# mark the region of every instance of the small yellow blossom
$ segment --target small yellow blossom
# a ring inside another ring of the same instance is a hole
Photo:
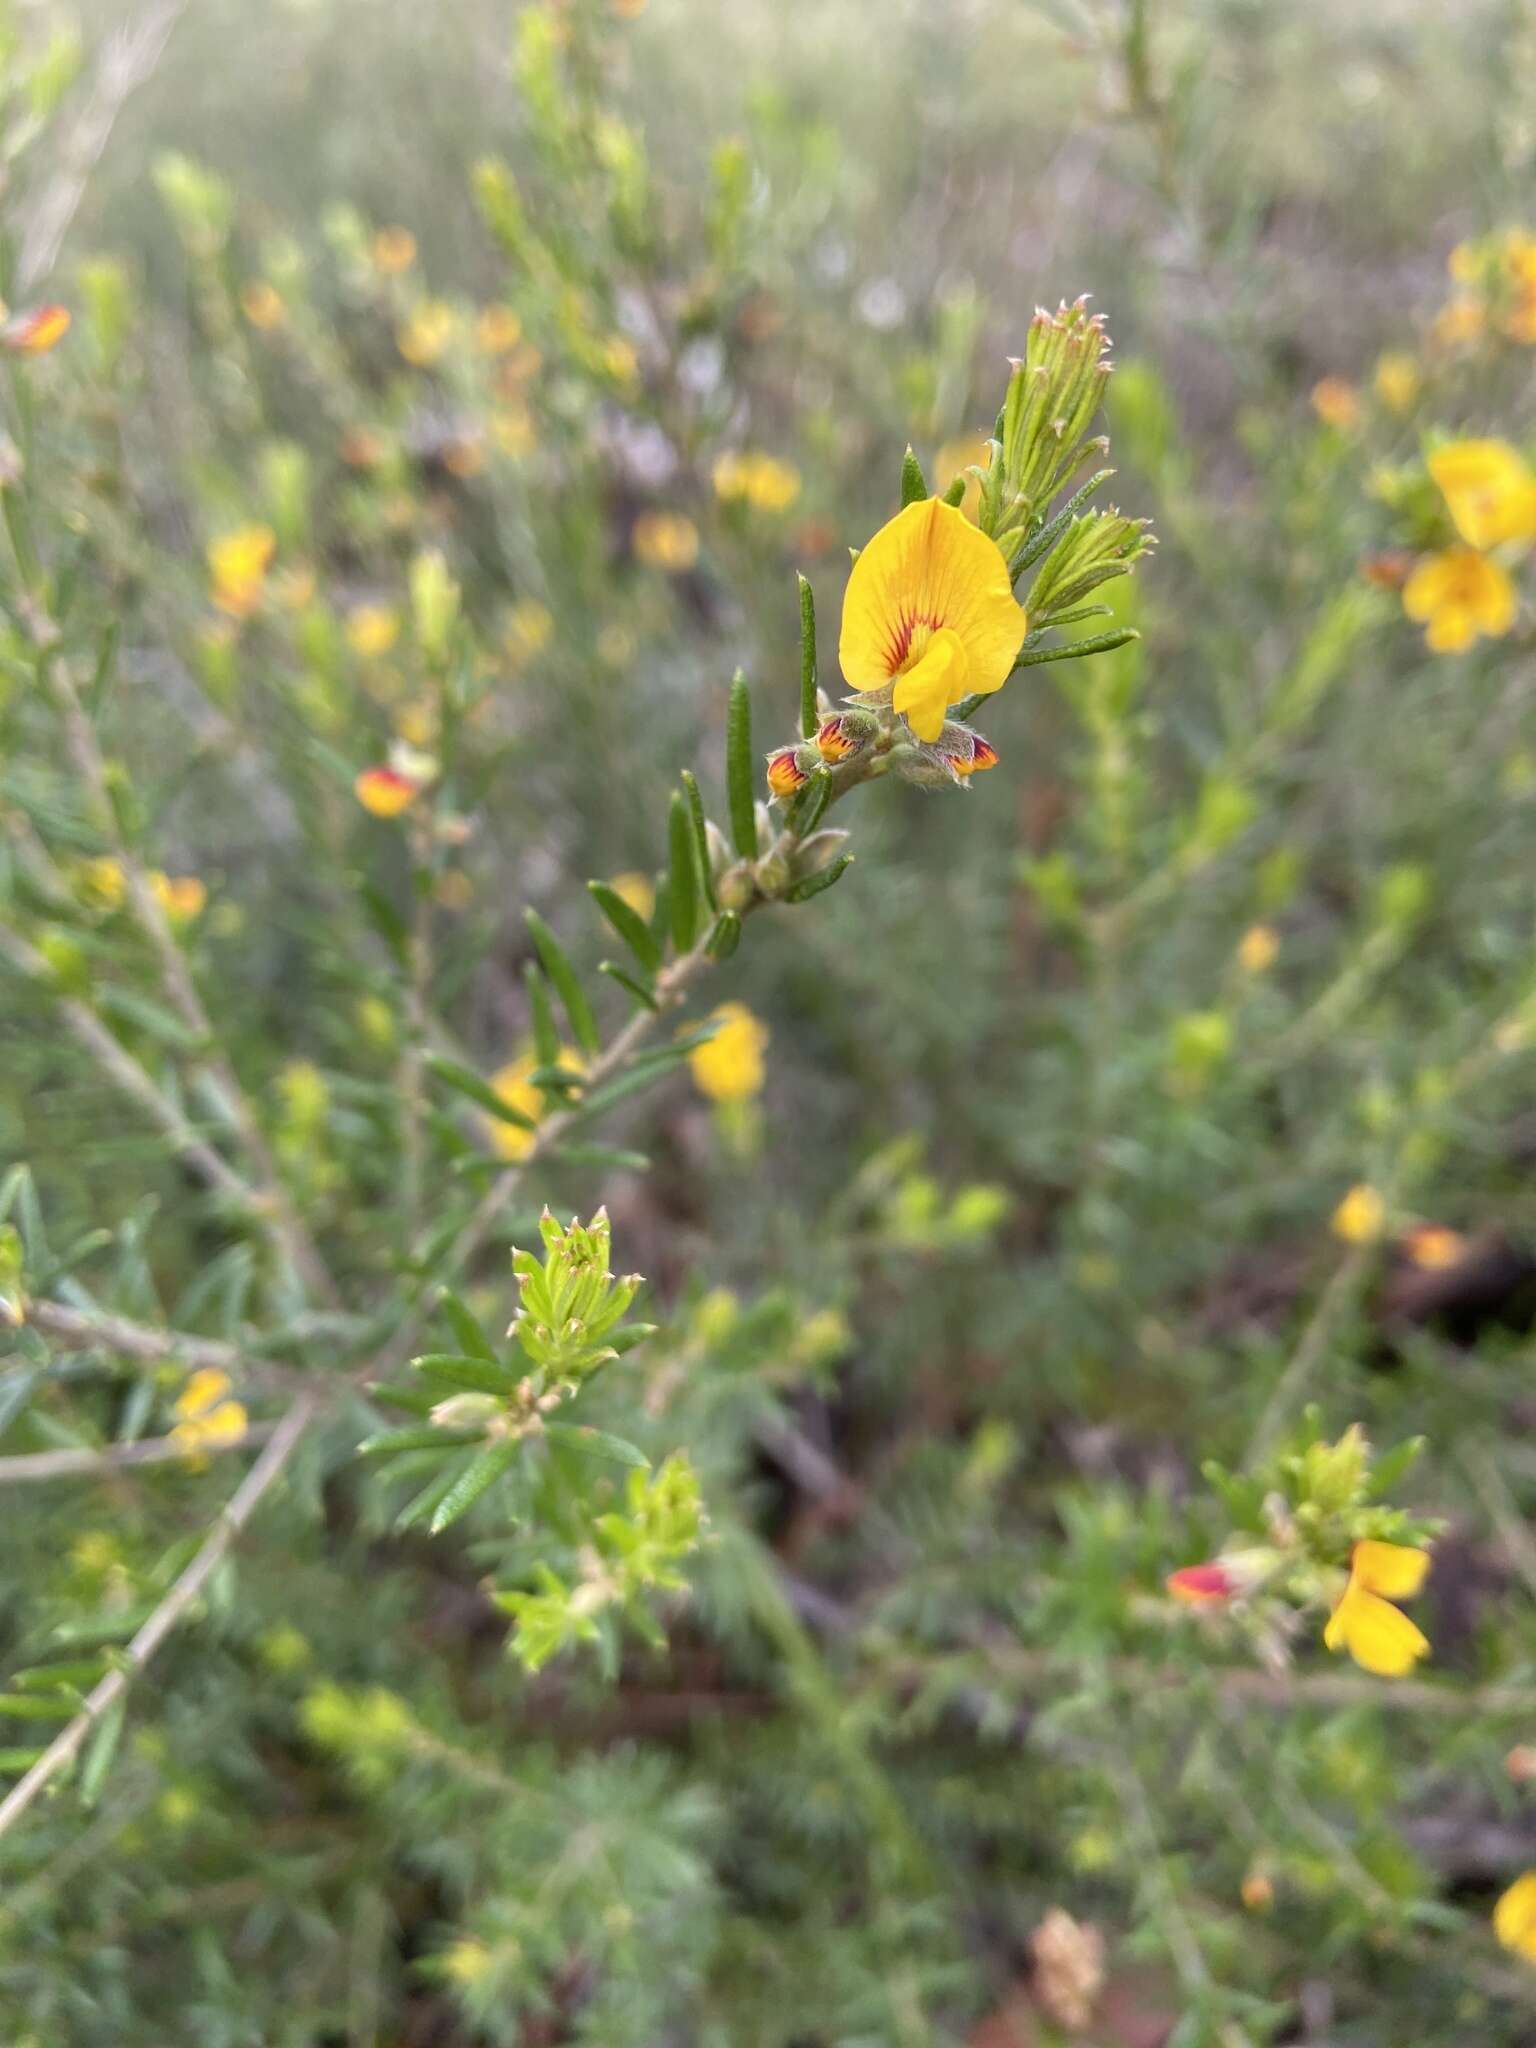
[[[207,1449],[224,1447],[239,1441],[247,1432],[248,1418],[245,1408],[237,1401],[228,1398],[232,1386],[228,1375],[216,1368],[204,1368],[192,1374],[174,1406],[176,1420],[170,1439],[193,1461],[201,1464]]]
[[[1426,625],[1425,644],[1435,652],[1462,652],[1481,636],[1500,637],[1509,631],[1515,620],[1518,601],[1513,583],[1501,566],[1472,548],[1455,547],[1421,559],[1403,586],[1402,601],[1407,616]]]
[[[1494,1907],[1493,1926],[1496,1937],[1503,1946],[1529,1961],[1536,1962],[1536,1869],[1524,1873],[1505,1890]]]
[[[655,887],[650,877],[638,871],[626,871],[612,877],[609,885],[617,896],[645,922],[649,922],[655,910]]]
[[[1522,457],[1505,441],[1486,439],[1452,442],[1437,449],[1428,457],[1428,470],[1443,495],[1460,536],[1472,549],[1486,550],[1507,541],[1536,539],[1536,482]]]
[[[1429,1555],[1421,1549],[1369,1539],[1354,1545],[1347,1584],[1324,1631],[1324,1643],[1329,1650],[1345,1649],[1361,1667],[1379,1676],[1400,1677],[1410,1672],[1417,1661],[1428,1654],[1431,1645],[1415,1624],[1393,1602],[1416,1596],[1429,1569]]]
[[[1262,1865],[1254,1864],[1245,1874],[1241,1882],[1240,1893],[1242,1903],[1249,1912],[1260,1913],[1269,1911],[1274,1904],[1275,1890],[1273,1880]]]
[[[503,354],[516,347],[522,336],[523,329],[521,320],[515,311],[503,305],[493,305],[482,310],[477,317],[475,331],[476,346],[483,353],[495,355]]]
[[[800,759],[801,747],[787,746],[776,750],[767,757],[766,780],[771,794],[782,801],[791,797],[808,782],[811,768]]]
[[[489,1082],[493,1090],[512,1110],[537,1124],[550,1108],[550,1095],[535,1085],[531,1078],[541,1065],[536,1053],[529,1049],[493,1074]],[[494,1151],[509,1161],[521,1160],[531,1149],[535,1134],[522,1126],[497,1119],[491,1123],[489,1135]],[[556,1066],[578,1077],[584,1069],[580,1056],[573,1048],[562,1047],[557,1057]]]
[[[879,691],[894,685],[891,701],[921,741],[938,740],[948,707],[974,693],[989,694],[1002,686],[1011,671],[1026,629],[1025,612],[1014,597],[1007,565],[996,543],[938,498],[908,505],[875,534],[859,555],[846,588],[839,651],[844,678],[855,691]]]
[[[1311,391],[1311,404],[1319,419],[1326,425],[1340,432],[1352,432],[1360,423],[1362,411],[1359,393],[1354,385],[1337,376],[1328,376],[1318,381]]]
[[[537,445],[537,433],[532,411],[524,404],[519,402],[500,405],[492,411],[489,420],[489,429],[492,441],[499,452],[510,460],[518,461],[527,457]]]
[[[113,856],[103,855],[82,860],[76,864],[72,871],[77,888],[89,907],[101,911],[111,911],[121,906],[126,894],[126,879],[120,862]]]
[[[1459,296],[1448,301],[1436,315],[1430,330],[1432,340],[1442,348],[1457,349],[1470,345],[1482,336],[1486,327],[1486,319],[1482,305],[1474,298]]]
[[[387,654],[396,643],[400,630],[400,615],[390,607],[370,604],[358,606],[349,614],[345,629],[347,642],[354,652],[367,659]]]
[[[638,357],[634,345],[624,336],[612,336],[603,344],[601,358],[604,371],[615,382],[626,387],[634,384],[638,377]]]
[[[1402,1248],[1415,1266],[1427,1271],[1444,1270],[1458,1263],[1466,1253],[1466,1240],[1461,1233],[1442,1225],[1419,1224],[1405,1232],[1401,1241]]]
[[[801,484],[799,473],[791,466],[766,453],[743,451],[722,453],[713,466],[712,479],[717,497],[724,503],[745,503],[766,514],[776,514],[787,510],[799,495]]]
[[[421,784],[392,767],[380,765],[362,771],[355,780],[354,792],[361,807],[377,818],[392,819],[402,814],[415,800],[420,793]]]
[[[631,538],[635,558],[647,566],[679,574],[692,568],[697,561],[699,550],[699,534],[692,520],[680,513],[656,510],[642,513],[635,521]]]
[[[189,923],[202,914],[207,902],[207,887],[200,878],[190,875],[174,877],[158,870],[150,873],[148,879],[150,887],[166,917],[175,925]]]
[[[769,1036],[766,1026],[743,1004],[733,1000],[718,1007],[712,1015],[719,1027],[712,1038],[692,1050],[688,1057],[693,1079],[698,1089],[714,1103],[729,1104],[744,1102],[761,1092],[765,1077],[764,1058]]]
[[[409,269],[415,260],[417,249],[416,238],[406,227],[395,225],[380,229],[372,239],[372,261],[380,271],[390,275],[400,274]]]
[[[1265,972],[1274,964],[1280,949],[1280,939],[1273,926],[1263,923],[1255,923],[1244,933],[1237,949],[1238,963],[1245,972],[1256,975]]]
[[[1376,364],[1373,381],[1376,395],[1391,412],[1402,414],[1410,410],[1418,395],[1421,380],[1418,365],[1414,357],[1406,352],[1383,353]]]
[[[1341,1200],[1333,1212],[1331,1226],[1333,1233],[1347,1243],[1359,1245],[1372,1242],[1380,1236],[1385,1220],[1385,1203],[1375,1188],[1363,1183],[1352,1187]]]
[[[458,326],[458,316],[453,307],[440,300],[427,299],[421,302],[397,332],[397,347],[406,361],[419,368],[430,367],[439,361],[454,339]]]
[[[271,283],[265,280],[251,280],[242,287],[240,295],[241,309],[247,321],[253,326],[261,330],[275,329],[283,323],[286,315],[286,308],[282,297]]]
[[[441,1970],[449,1981],[462,1986],[468,1986],[478,1982],[489,1972],[493,1965],[493,1955],[483,1942],[472,1938],[464,1938],[454,1942],[441,1956]]]
[[[0,328],[0,345],[12,353],[35,355],[49,352],[61,341],[71,325],[71,315],[67,308],[58,304],[47,304],[6,320]]]
[[[508,615],[505,637],[508,652],[519,662],[532,659],[548,645],[554,633],[554,617],[548,606],[534,599],[523,599],[514,604]]]
[[[276,545],[275,534],[266,525],[252,524],[233,530],[210,543],[206,552],[214,603],[231,617],[244,618],[259,607]]]

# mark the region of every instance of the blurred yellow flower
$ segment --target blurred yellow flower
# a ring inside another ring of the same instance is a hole
[[[745,502],[757,510],[771,514],[783,512],[793,504],[801,488],[800,474],[791,466],[766,453],[742,451],[722,453],[713,465],[712,480],[717,497],[724,503]]]
[[[267,280],[250,280],[241,288],[240,303],[245,317],[250,324],[258,329],[269,330],[281,325],[287,313],[283,298]]]
[[[493,305],[483,309],[476,319],[475,338],[477,348],[487,354],[503,354],[515,347],[522,337],[522,322],[516,312],[502,305]]]
[[[988,444],[985,436],[974,434],[953,439],[941,445],[934,458],[933,474],[938,495],[943,495],[956,478],[972,466],[986,467],[988,459]],[[960,508],[965,517],[974,523],[979,509],[980,485],[974,477],[968,477]]]
[[[395,717],[395,729],[400,739],[413,749],[430,747],[435,742],[437,731],[436,706],[429,699],[416,699],[402,706]]]
[[[1466,1240],[1461,1233],[1442,1225],[1420,1224],[1412,1227],[1403,1234],[1400,1244],[1414,1265],[1428,1271],[1443,1270],[1457,1264],[1465,1254],[1467,1247]]]
[[[554,619],[549,607],[537,600],[525,599],[514,604],[508,616],[505,639],[509,653],[517,660],[521,661],[533,658],[548,645],[553,635]]]
[[[207,889],[201,879],[191,875],[173,877],[157,869],[148,875],[149,885],[162,910],[172,924],[184,924],[195,920],[206,907]]]
[[[550,1094],[535,1085],[531,1078],[541,1065],[536,1053],[530,1048],[491,1076],[490,1084],[494,1092],[512,1109],[536,1124],[547,1114],[551,1103]],[[521,1160],[532,1149],[535,1133],[516,1124],[491,1119],[489,1133],[492,1148],[502,1157],[510,1161]],[[572,1048],[562,1046],[554,1064],[578,1078],[583,1070],[582,1057]]]
[[[361,806],[374,817],[392,819],[402,814],[418,796],[421,784],[390,766],[376,766],[360,772],[354,783],[354,792]]]
[[[995,542],[941,500],[932,498],[907,506],[873,536],[855,561],[845,594],[839,651],[843,677],[855,691],[880,691],[894,684],[892,702],[921,741],[939,739],[948,707],[975,693],[990,694],[1001,687],[1010,673],[1026,629],[1026,614],[1013,595],[1007,564]]]
[[[602,365],[608,376],[621,385],[632,385],[638,378],[638,357],[634,345],[624,336],[612,336],[604,344],[602,350]]]
[[[0,344],[11,353],[37,355],[51,351],[63,338],[71,324],[71,314],[67,308],[58,304],[48,304],[10,318],[0,328]]]
[[[390,275],[400,274],[409,269],[416,257],[417,247],[415,236],[406,227],[395,225],[382,228],[374,235],[371,247],[373,262],[380,271]]]
[[[689,569],[697,562],[699,550],[698,529],[686,515],[660,510],[643,512],[634,523],[631,539],[635,557],[647,566],[678,574]]]
[[[446,1980],[462,1986],[471,1985],[481,1980],[493,1967],[493,1956],[484,1943],[476,1939],[466,1937],[453,1942],[443,1953],[440,1959],[440,1967]]]
[[[389,652],[396,643],[400,630],[400,615],[390,607],[379,605],[360,605],[348,615],[345,631],[348,644],[354,652],[366,658],[379,657]]]
[[[176,1422],[170,1433],[171,1439],[193,1463],[203,1463],[206,1450],[236,1443],[247,1433],[248,1414],[240,1402],[228,1398],[232,1384],[227,1374],[217,1368],[204,1368],[192,1374],[174,1406]]]
[[[440,360],[454,339],[458,326],[458,315],[453,307],[441,300],[426,299],[416,306],[397,333],[397,344],[400,354],[416,368],[430,367]]]
[[[1458,652],[1470,647],[1481,634],[1498,638],[1509,631],[1516,617],[1517,598],[1513,582],[1499,565],[1471,548],[1457,547],[1421,559],[1403,586],[1402,599],[1405,612],[1412,619],[1426,624],[1426,645],[1435,652]]]
[[[1382,355],[1376,364],[1373,381],[1376,395],[1389,410],[1400,414],[1408,411],[1414,403],[1420,388],[1420,372],[1415,358],[1405,352],[1389,352]]]
[[[1428,470],[1444,497],[1460,536],[1470,547],[1485,550],[1507,541],[1536,539],[1536,481],[1520,454],[1505,441],[1491,439],[1454,441],[1435,449],[1428,458]]]
[[[1367,1539],[1354,1545],[1347,1584],[1324,1631],[1324,1643],[1329,1650],[1345,1649],[1359,1666],[1381,1677],[1405,1676],[1431,1648],[1427,1638],[1393,1602],[1414,1597],[1421,1588],[1431,1560],[1423,1549]]]
[[[649,922],[655,910],[655,887],[650,877],[638,871],[626,871],[612,877],[609,885],[617,896],[644,921]]]
[[[1486,320],[1483,308],[1478,300],[1468,297],[1455,297],[1439,310],[1431,326],[1431,339],[1444,348],[1463,347],[1479,339],[1485,331]]]
[[[1318,417],[1326,425],[1342,432],[1351,431],[1360,424],[1362,409],[1359,393],[1354,385],[1339,377],[1327,376],[1317,382],[1311,391],[1311,404]]]
[[[213,600],[219,609],[234,617],[247,617],[259,607],[276,545],[275,534],[266,525],[252,524],[233,530],[210,543],[206,552]]]
[[[1263,973],[1274,964],[1280,949],[1280,939],[1273,926],[1263,923],[1255,923],[1244,933],[1237,949],[1238,963],[1245,972],[1253,974]]]
[[[1375,1188],[1363,1183],[1352,1187],[1339,1202],[1331,1217],[1331,1227],[1335,1235],[1347,1243],[1359,1245],[1371,1242],[1380,1236],[1385,1220],[1385,1203]]]
[[[113,856],[104,855],[81,860],[75,864],[72,873],[77,889],[90,907],[99,910],[114,910],[123,903],[126,892],[126,879],[120,862]]]
[[[538,444],[533,414],[525,404],[517,403],[498,406],[490,415],[489,426],[492,439],[499,452],[514,461],[524,459]]]
[[[1536,1870],[1529,1870],[1516,1879],[1502,1894],[1494,1907],[1492,1922],[1495,1935],[1500,1944],[1529,1961],[1536,1961]]]
[[[714,1103],[731,1104],[748,1100],[763,1090],[765,1074],[764,1058],[769,1036],[767,1028],[743,1003],[733,1000],[717,1007],[712,1016],[719,1028],[711,1039],[693,1049],[687,1057],[696,1087]]]

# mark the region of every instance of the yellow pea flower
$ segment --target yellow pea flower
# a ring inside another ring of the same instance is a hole
[[[362,771],[354,781],[354,792],[358,801],[370,815],[384,819],[399,817],[415,800],[422,787],[419,782],[391,767],[381,765]]]
[[[699,534],[694,524],[686,515],[658,510],[642,513],[635,521],[631,536],[634,555],[644,565],[679,574],[693,567],[699,553]]]
[[[240,1402],[228,1398],[232,1384],[228,1375],[218,1368],[204,1368],[192,1374],[175,1404],[176,1422],[170,1438],[195,1464],[203,1463],[205,1451],[237,1443],[248,1431],[248,1413]]]
[[[1385,1203],[1376,1189],[1366,1184],[1357,1184],[1349,1190],[1336,1207],[1331,1218],[1331,1227],[1335,1235],[1347,1243],[1359,1245],[1371,1242],[1381,1234],[1385,1219]]]
[[[458,324],[458,317],[453,307],[442,301],[428,299],[418,305],[397,333],[397,348],[406,361],[419,368],[431,367],[443,356],[454,338]]]
[[[799,495],[801,484],[799,473],[791,466],[766,453],[743,451],[722,453],[713,466],[712,479],[716,495],[725,503],[744,501],[755,509],[771,515],[788,509]]]
[[[1247,973],[1258,974],[1265,972],[1273,965],[1280,951],[1280,939],[1273,926],[1263,923],[1255,923],[1244,933],[1237,949],[1237,956],[1240,967]]]
[[[1311,391],[1311,403],[1316,414],[1324,424],[1341,432],[1350,432],[1359,425],[1362,413],[1359,392],[1347,380],[1329,375],[1318,381]]]
[[[1404,352],[1389,352],[1382,355],[1376,364],[1373,381],[1376,395],[1389,410],[1396,413],[1406,413],[1412,406],[1418,394],[1421,380],[1418,366],[1413,356]]]
[[[1521,455],[1504,441],[1486,439],[1457,441],[1438,448],[1428,459],[1428,470],[1443,495],[1460,536],[1472,548],[1486,550],[1507,541],[1536,538],[1536,482]]]
[[[161,871],[152,871],[148,877],[150,887],[167,918],[175,925],[189,923],[198,917],[207,905],[207,886],[196,876],[170,876]]]
[[[417,248],[415,236],[406,228],[401,226],[389,226],[379,230],[372,239],[371,252],[375,266],[386,274],[399,274],[410,268],[415,259]]]
[[[72,874],[77,888],[91,910],[110,911],[120,907],[126,896],[126,879],[120,862],[112,855],[102,855],[81,860],[73,867]]]
[[[399,614],[389,607],[376,605],[361,605],[350,613],[345,628],[347,641],[353,651],[364,657],[378,657],[386,653],[395,645],[400,629]]]
[[[1496,1903],[1493,1914],[1493,1932],[1501,1945],[1530,1961],[1536,1961],[1536,1870],[1527,1870],[1509,1886]]]
[[[66,334],[71,324],[71,315],[66,307],[56,304],[48,304],[6,320],[0,328],[0,343],[8,352],[31,355],[50,352]]]
[[[1503,568],[1471,547],[1454,547],[1420,560],[1403,586],[1402,601],[1407,616],[1426,625],[1425,641],[1433,652],[1460,652],[1471,646],[1479,636],[1500,637],[1509,631],[1516,617],[1517,597],[1513,583]]]
[[[206,550],[212,597],[219,609],[234,617],[244,618],[259,607],[276,545],[275,533],[266,525],[254,524],[235,529],[211,542]]]
[[[1413,1547],[1366,1539],[1354,1545],[1347,1584],[1326,1627],[1323,1640],[1329,1650],[1346,1649],[1357,1664],[1378,1676],[1405,1676],[1431,1648],[1427,1638],[1393,1602],[1414,1597],[1422,1587],[1430,1562],[1427,1552]]]
[[[485,354],[502,355],[515,347],[521,339],[523,330],[521,319],[514,310],[501,305],[493,305],[483,309],[477,317],[475,333],[476,347]]]
[[[1460,296],[1450,300],[1440,309],[1431,325],[1431,337],[1437,345],[1449,349],[1464,347],[1480,339],[1486,329],[1486,316],[1480,302],[1475,298]]]
[[[689,1066],[696,1086],[707,1098],[719,1104],[741,1103],[761,1092],[765,1077],[764,1058],[769,1036],[766,1026],[742,1003],[733,1001],[720,1005],[712,1015],[720,1025],[714,1037],[689,1052]]]
[[[649,922],[655,908],[655,887],[650,877],[638,871],[626,871],[612,877],[609,885],[617,896],[644,921]]]
[[[932,498],[907,506],[874,535],[855,562],[845,594],[839,652],[844,678],[855,691],[880,692],[893,685],[892,703],[919,739],[929,744],[940,737],[948,707],[975,693],[989,694],[1000,688],[1010,673],[1026,629],[1026,614],[1013,595],[1007,565],[995,542],[971,525],[959,510]]]
[[[512,1109],[535,1123],[541,1121],[551,1105],[548,1093],[535,1085],[531,1077],[541,1064],[536,1053],[530,1048],[489,1077],[492,1090]],[[513,1162],[524,1158],[532,1148],[535,1133],[518,1125],[498,1120],[490,1121],[489,1134],[492,1147],[503,1158]],[[561,1047],[555,1065],[577,1077],[584,1071],[581,1057],[573,1048]]]
[[[250,280],[242,288],[240,294],[241,309],[247,321],[259,330],[271,330],[281,325],[287,312],[283,300],[272,284],[265,280]]]

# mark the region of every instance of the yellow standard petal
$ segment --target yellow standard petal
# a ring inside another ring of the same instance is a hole
[[[1355,1662],[1374,1675],[1397,1678],[1408,1674],[1418,1660],[1430,1652],[1429,1641],[1407,1615],[1382,1597],[1363,1589],[1352,1579],[1324,1631],[1324,1643],[1331,1650],[1346,1649]]]
[[[1529,1960],[1536,1961],[1536,1869],[1524,1873],[1511,1884],[1496,1903],[1493,1914],[1493,1927],[1496,1937],[1502,1945]]]
[[[1536,532],[1536,483],[1519,453],[1506,442],[1493,439],[1455,441],[1436,450],[1428,459],[1429,472],[1442,492],[1461,538],[1475,549],[1488,549],[1508,540],[1530,539]]]
[[[1355,1544],[1351,1563],[1351,1574],[1353,1581],[1365,1590],[1391,1600],[1410,1599],[1420,1591],[1429,1570],[1430,1558],[1426,1551],[1414,1547],[1367,1539]]]
[[[194,1421],[205,1416],[221,1402],[230,1391],[231,1383],[227,1374],[218,1368],[204,1368],[192,1373],[175,1404],[175,1412],[178,1419],[183,1422]]]
[[[1026,629],[1025,613],[1013,595],[1006,562],[995,543],[944,501],[932,498],[908,506],[874,535],[855,562],[845,596],[839,654],[844,677],[854,690],[875,690],[922,670],[922,679],[897,690],[897,709],[906,710],[916,735],[928,742],[938,737],[945,708],[969,694],[995,692],[1009,675]]]

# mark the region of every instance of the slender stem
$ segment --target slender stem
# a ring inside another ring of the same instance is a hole
[[[267,1492],[280,1476],[320,1408],[316,1395],[299,1395],[279,1422],[263,1451],[216,1520],[194,1557],[124,1650],[121,1662],[94,1687],[80,1710],[0,1803],[0,1836],[4,1835],[22,1816],[53,1778],[73,1762],[93,1728],[125,1693],[196,1600]]]
[[[112,1313],[95,1310],[86,1311],[50,1300],[27,1301],[24,1322],[46,1333],[62,1350],[108,1349],[146,1362],[175,1358],[192,1367],[234,1372],[245,1365],[245,1356],[236,1344],[170,1329],[158,1329]]]
[[[111,1472],[170,1462],[189,1463],[188,1445],[172,1435],[98,1448],[70,1448],[0,1457],[0,1486],[46,1481],[68,1477],[95,1477]],[[245,1449],[270,1440],[276,1425],[260,1423],[251,1425],[238,1439],[200,1447],[194,1456],[200,1461],[211,1454]]]

